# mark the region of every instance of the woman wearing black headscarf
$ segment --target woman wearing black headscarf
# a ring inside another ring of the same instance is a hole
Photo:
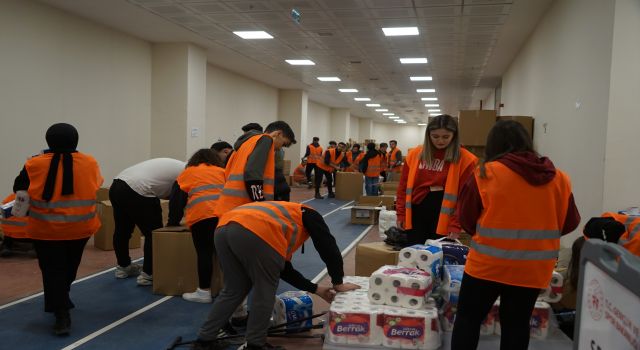
[[[74,306],[69,297],[70,286],[75,279],[86,242],[99,228],[100,222],[96,214],[96,193],[103,181],[97,162],[92,156],[77,151],[78,135],[77,130],[71,125],[63,123],[53,124],[47,131],[46,140],[49,148],[42,153],[29,159],[14,183],[14,192],[26,191],[30,197],[27,230],[28,237],[33,239],[43,280],[45,305],[45,312],[54,313],[56,318],[54,329],[55,335],[69,335],[71,321],[69,311]]]

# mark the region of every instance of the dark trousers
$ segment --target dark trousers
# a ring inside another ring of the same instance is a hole
[[[434,192],[429,192],[421,203],[412,205],[412,228],[408,233],[408,239],[411,244],[424,244],[427,239],[436,239],[441,238],[436,232],[440,214],[444,191],[436,191]]]
[[[218,223],[218,217],[213,217],[199,221],[191,226],[192,238],[197,255],[197,265],[199,281],[199,288],[204,289],[209,289],[211,285],[211,280],[213,268],[213,258],[215,253],[214,238],[214,233]]]
[[[145,237],[144,244],[144,256],[143,271],[152,276],[153,257],[152,252],[152,230],[163,227],[162,218],[162,211],[159,198],[153,197],[145,197],[140,195],[130,188],[127,183],[115,178],[109,191],[109,197],[113,208],[113,212],[115,227],[113,239],[113,243],[118,265],[125,267],[131,265],[131,259],[129,253],[129,241],[132,235],[135,226],[137,226]]]
[[[276,169],[275,175],[274,188],[274,200],[279,201],[290,201],[290,195],[291,189],[287,182],[287,181],[281,170]]]
[[[307,163],[305,170],[305,174],[308,182],[311,182],[311,176],[312,170],[315,175],[316,179],[318,176],[318,169],[315,163]]]
[[[285,265],[285,259],[263,240],[250,231],[238,224],[232,223],[216,229],[215,240],[216,248],[221,267],[224,274],[224,287],[215,300],[207,320],[200,329],[198,336],[204,340],[212,340],[216,338],[219,330],[225,325],[236,309],[243,301],[251,289],[252,295],[250,309],[245,339],[251,345],[263,346],[266,341],[267,331],[273,309],[274,297],[276,293],[281,272]]]
[[[74,240],[32,240],[37,254],[39,267],[42,273],[42,277],[44,289],[45,312],[56,312],[71,309],[74,305],[69,297],[70,286],[76,277],[77,271],[80,264],[84,248],[89,238]]]
[[[540,289],[513,286],[486,280],[475,278],[465,273],[462,281],[457,312],[452,337],[452,350],[475,350],[478,344],[480,327],[499,295],[500,303],[499,313],[501,329],[501,335],[500,350],[524,350],[528,349],[530,330],[530,319]]]
[[[27,249],[31,243],[32,245],[32,239],[28,238],[16,238],[10,237],[5,235],[3,238],[2,245],[8,249],[13,249],[16,244],[21,244],[26,245]]]
[[[326,179],[328,191],[329,193],[333,193],[333,172],[331,172],[325,171],[319,168],[316,169],[315,182],[315,188],[318,192],[322,185],[322,181],[323,175],[325,179]]]

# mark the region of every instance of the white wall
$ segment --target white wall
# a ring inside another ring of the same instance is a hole
[[[381,123],[374,123],[374,133],[373,137],[378,144],[382,142],[390,143],[388,142],[393,139],[398,140],[398,147],[403,153],[406,156],[408,148],[413,148],[419,145],[423,144],[426,126],[404,125],[400,125]]]
[[[310,141],[306,144],[311,143],[312,137],[316,136],[320,138],[320,144],[325,150],[329,141],[334,139],[334,137],[331,133],[331,113],[330,108],[311,100],[308,101],[307,128],[307,140]],[[337,142],[338,142],[343,140],[334,140]]]
[[[350,133],[349,138],[350,138],[356,141],[360,140],[359,134],[360,136],[359,130],[360,122],[360,118],[351,115],[350,120]]]
[[[246,124],[252,122],[260,123],[264,128],[270,123],[278,119],[278,89],[209,64],[207,68],[207,79],[206,83],[207,97],[205,144],[209,146],[220,139],[233,144],[237,138],[242,134],[241,127]]]
[[[614,2],[595,0],[562,0],[554,3],[503,76],[501,100],[505,105],[502,115],[530,115],[535,117],[535,143],[539,152],[550,157],[558,168],[567,171],[572,180],[575,198],[581,214],[584,219],[601,214],[603,199],[604,163],[610,76]],[[574,237],[567,237],[563,244],[571,241]]]
[[[636,0],[616,0],[610,89],[606,146],[603,211],[613,211],[630,206],[638,206],[640,199],[640,186],[638,186],[637,175],[640,171],[640,165],[637,154],[640,149],[640,138],[638,134],[640,127],[640,100],[638,96],[640,89],[640,42],[637,36],[640,31],[640,2]]]
[[[55,122],[68,122],[77,127],[80,136],[78,150],[94,155],[100,164],[106,185],[110,185],[112,177],[125,167],[148,158],[150,153],[150,111],[151,49],[148,43],[32,1],[8,0],[0,2],[0,133],[0,146],[3,164],[0,168],[0,197],[10,192],[15,177],[28,157],[47,147],[44,137],[47,128]]]

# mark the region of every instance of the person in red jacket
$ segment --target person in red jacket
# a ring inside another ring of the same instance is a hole
[[[514,121],[506,120],[497,122],[488,135],[486,150],[486,159],[463,186],[458,204],[459,220],[463,229],[473,236],[460,289],[457,313],[452,336],[452,350],[476,349],[481,324],[496,300],[500,296],[501,350],[524,350],[528,348],[530,330],[529,323],[539,291],[549,285],[558,255],[561,236],[571,232],[579,225],[580,217],[574,201],[569,178],[565,173],[556,168],[548,158],[540,156],[534,151],[530,137],[522,125]]]
[[[397,201],[396,206],[398,227],[409,231],[408,236],[410,244],[424,244],[427,239],[435,239],[443,235],[452,234],[456,235],[460,232],[460,228],[455,210],[460,188],[471,175],[478,159],[468,151],[460,146],[458,132],[458,126],[456,120],[448,115],[439,115],[431,120],[427,126],[423,145],[412,149],[407,156],[403,166],[400,182],[397,191]]]

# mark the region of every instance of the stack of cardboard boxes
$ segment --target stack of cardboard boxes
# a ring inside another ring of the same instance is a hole
[[[514,120],[523,125],[528,132],[530,137],[533,138],[534,122],[534,118],[527,116],[497,116],[496,110],[464,110],[459,112],[458,120],[459,124],[459,129],[460,143],[468,150],[483,160],[484,156],[487,137],[491,129],[495,124],[497,120]]]

